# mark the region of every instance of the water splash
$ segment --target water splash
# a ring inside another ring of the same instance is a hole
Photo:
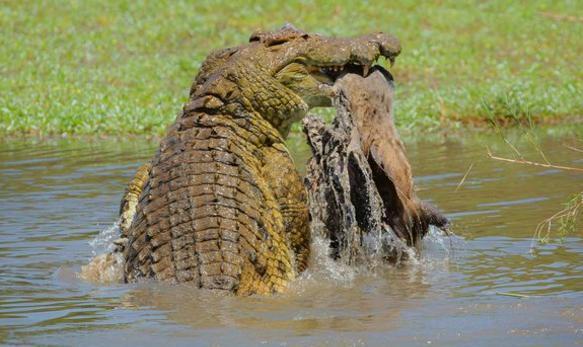
[[[123,279],[123,270],[124,260],[122,254],[115,251],[115,245],[113,241],[120,237],[121,234],[119,226],[121,221],[118,220],[111,226],[101,231],[89,244],[92,248],[91,252],[93,256],[88,265],[81,266],[81,271],[77,274],[80,279],[96,283],[120,283]]]
[[[336,284],[348,286],[352,283],[356,275],[356,272],[354,268],[341,262],[333,260],[330,256],[330,251],[329,240],[320,236],[315,236],[312,240],[310,266],[300,277],[302,282],[319,281],[323,280],[330,281]]]
[[[386,269],[387,264],[384,258],[384,248],[390,246],[394,240],[389,237],[391,233],[367,233],[363,239],[362,247],[367,257],[366,263],[361,266],[354,266],[331,258],[329,240],[312,230],[314,236],[312,241],[311,266],[300,276],[299,287],[304,286],[313,281],[327,281],[334,285],[350,286],[359,274],[373,274],[380,269]],[[115,250],[114,240],[120,238],[120,220],[104,229],[90,242],[92,258],[88,264],[81,267],[81,271],[76,275],[82,279],[96,283],[120,283],[123,279],[123,268],[124,262],[123,255]],[[458,247],[463,243],[463,239],[455,235],[449,235],[435,227],[431,226],[421,245],[421,251],[419,252],[412,248],[407,249],[407,264],[411,269],[418,268],[432,268],[439,264],[447,266],[454,255],[454,249]]]
[[[440,276],[448,276],[451,270],[451,265],[456,266],[460,263],[458,258],[466,247],[465,240],[450,231],[447,233],[431,225],[428,232],[423,239],[420,245],[418,254],[411,260],[410,272],[419,272],[427,274],[431,273],[431,277]]]
[[[120,219],[114,223],[114,224],[107,228],[101,231],[94,239],[89,242],[89,244],[92,249],[92,253],[93,257],[94,257],[100,254],[108,253],[112,253],[115,248],[113,241],[120,237],[121,233],[120,228]]]
[[[447,233],[442,230],[431,225],[421,244],[422,248],[421,257],[435,259],[455,259],[455,251],[465,247],[465,240],[461,237],[451,232],[451,231]]]

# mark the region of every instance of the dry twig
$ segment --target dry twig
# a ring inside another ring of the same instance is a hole
[[[569,149],[574,151],[583,153],[583,149],[581,149],[571,146],[565,144],[564,146]]]
[[[457,192],[458,190],[462,185],[465,181],[466,179],[473,167],[474,163],[471,163],[469,167],[459,183],[458,184],[454,192]]]
[[[548,168],[552,168],[579,172],[583,172],[583,168],[574,167],[566,166],[551,164],[547,164],[536,162],[530,161],[523,159],[513,159],[495,156],[491,152],[489,148],[487,149],[488,153],[487,154],[489,158],[496,160],[515,163],[523,164],[542,167]]]
[[[511,292],[496,292],[497,295],[507,296],[521,298],[530,298],[531,296],[523,294]]]

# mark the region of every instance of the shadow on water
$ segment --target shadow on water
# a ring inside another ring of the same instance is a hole
[[[513,150],[497,135],[470,133],[460,137],[408,140],[407,146],[420,197],[433,202],[452,219],[457,237],[450,239],[433,232],[424,242],[420,260],[403,268],[381,268],[373,273],[349,270],[327,260],[321,244],[316,245],[313,265],[284,295],[238,298],[199,291],[187,286],[169,286],[155,283],[98,285],[79,280],[76,274],[92,255],[91,242],[116,219],[119,199],[134,170],[154,153],[157,143],[143,140],[127,141],[96,141],[64,140],[34,143],[14,141],[0,145],[0,343],[68,345],[104,345],[126,343],[186,345],[193,344],[247,345],[287,343],[305,345],[386,345],[387,340],[396,345],[442,344],[447,345],[570,345],[583,339],[583,236],[580,229],[563,241],[540,246],[531,254],[531,238],[537,224],[561,208],[561,204],[583,186],[582,174],[496,162],[486,157],[486,145],[497,155],[513,156]],[[539,132],[537,143],[553,163],[580,167],[583,161],[582,153],[566,150],[564,144],[582,146],[577,136],[548,136],[548,132]],[[525,157],[536,158],[538,154],[520,133],[506,135]],[[300,139],[292,138],[289,142],[301,171],[309,153]],[[500,291],[529,295],[525,299],[497,295]]]

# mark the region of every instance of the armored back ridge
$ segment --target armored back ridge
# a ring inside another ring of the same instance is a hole
[[[243,294],[280,292],[308,263],[310,242],[306,193],[284,141],[292,123],[302,118],[313,106],[329,106],[334,92],[333,83],[341,72],[348,69],[365,74],[378,57],[384,56],[391,60],[400,52],[398,41],[391,36],[383,34],[367,35],[352,39],[328,38],[305,33],[288,25],[276,32],[252,34],[249,44],[214,52],[205,60],[191,89],[190,98],[179,117],[169,130],[153,160],[141,168],[127,190],[121,205],[122,233],[127,240],[123,248],[126,281],[133,282],[143,278],[151,278],[172,282],[190,282],[199,287]]]

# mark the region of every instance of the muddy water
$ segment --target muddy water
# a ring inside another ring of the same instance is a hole
[[[122,190],[137,166],[152,155],[157,143],[145,141],[55,141],[39,143],[13,141],[0,146],[0,343],[56,345],[210,345],[429,345],[515,345],[574,345],[583,343],[583,235],[581,228],[562,242],[539,246],[531,253],[531,237],[538,222],[558,211],[571,194],[583,189],[583,174],[497,162],[486,158],[486,147],[499,154],[511,156],[513,151],[498,135],[477,133],[423,140],[405,136],[420,196],[437,204],[453,221],[456,237],[447,238],[434,231],[424,242],[422,255],[414,264],[398,269],[387,267],[371,274],[344,268],[326,259],[324,245],[315,243],[313,265],[283,296],[241,298],[218,296],[185,286],[170,287],[158,284],[114,285],[93,284],[79,279],[76,272],[95,254],[104,250],[115,233],[114,223]],[[583,154],[566,148],[565,144],[582,148],[583,142],[574,135],[550,136],[553,130],[536,133],[533,141],[520,134],[506,134],[525,156],[539,160],[533,142],[555,163],[583,167]],[[304,162],[307,149],[291,141],[299,163]],[[507,292],[529,295],[523,298],[498,295]],[[457,187],[469,167],[473,166],[462,185]]]

